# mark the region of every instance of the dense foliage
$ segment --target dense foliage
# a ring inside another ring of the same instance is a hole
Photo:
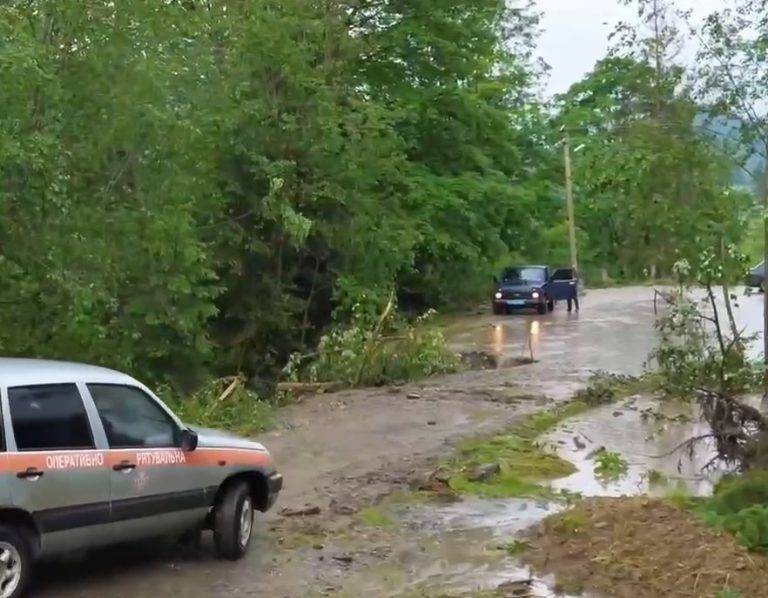
[[[644,52],[614,52],[551,109],[537,100],[536,11],[526,0],[297,0],[209,1],[9,0],[0,4],[0,313],[0,353],[96,361],[194,389],[209,375],[275,376],[292,354],[355,329],[355,308],[381,313],[393,291],[401,308],[413,311],[486,296],[493,271],[512,259],[539,260],[562,266],[569,260],[563,210],[560,141],[565,129],[585,150],[575,157],[579,230],[585,266],[631,279],[649,268],[664,272],[677,259],[722,236],[736,242],[745,199],[727,189],[729,170],[720,150],[693,124],[698,110],[670,56],[660,61],[649,41]],[[444,358],[438,339],[418,339],[434,349],[439,370]]]
[[[487,285],[496,258],[528,230],[528,209],[536,195],[527,188],[537,151],[529,131],[539,112],[529,96],[533,74],[529,56],[536,19],[526,6],[508,6],[498,0],[340,1],[173,2],[80,0],[18,0],[0,5],[0,172],[0,348],[4,354],[42,355],[101,362],[194,385],[208,370],[270,374],[280,369],[288,354],[312,342],[333,318],[344,323],[362,295],[379,304],[395,286],[406,304],[422,305],[476,295],[478,286]]]
[[[753,198],[748,193],[731,188],[733,161],[702,124],[705,108],[696,102],[687,71],[678,64],[677,57],[683,45],[683,16],[676,13],[671,3],[658,0],[638,0],[630,3],[638,7],[639,23],[620,25],[614,33],[614,45],[608,56],[597,64],[595,70],[558,99],[562,129],[571,132],[572,145],[581,148],[575,179],[582,200],[578,205],[577,222],[588,240],[586,262],[617,278],[639,279],[650,275],[672,277],[674,264],[681,259],[696,261],[702,250],[740,239]]]

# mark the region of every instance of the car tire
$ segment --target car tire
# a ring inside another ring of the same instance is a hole
[[[493,308],[493,314],[496,315],[504,315],[506,312],[504,306],[500,306],[494,305]]]
[[[217,555],[221,558],[229,560],[238,560],[246,554],[251,538],[253,527],[254,506],[253,499],[249,486],[246,482],[241,482],[230,485],[226,488],[216,505],[214,513],[214,537]]]
[[[31,575],[33,563],[30,539],[27,532],[19,528],[0,524],[0,595],[4,598],[17,598],[23,595]]]
[[[554,311],[555,305],[555,304],[554,300],[549,300],[547,304],[547,308],[549,312],[550,312]]]
[[[547,313],[548,309],[547,308],[547,304],[545,303],[540,303],[537,308],[538,313],[543,315]]]

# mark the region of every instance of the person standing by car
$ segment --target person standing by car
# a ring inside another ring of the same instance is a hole
[[[570,281],[568,294],[567,299],[567,311],[571,313],[574,305],[577,312],[579,311],[578,288],[578,274],[575,268],[572,268],[572,275],[573,279],[574,280]]]

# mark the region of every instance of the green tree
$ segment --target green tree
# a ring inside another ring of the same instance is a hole
[[[637,3],[641,23],[647,25],[647,33],[641,28],[622,25],[616,31],[616,45],[596,69],[559,99],[558,125],[572,132],[573,144],[582,146],[575,177],[579,190],[578,221],[587,234],[596,266],[633,279],[644,275],[671,275],[673,265],[679,258],[693,259],[703,248],[719,246],[723,237],[728,243],[739,239],[750,198],[730,189],[732,164],[712,139],[706,135],[697,123],[701,110],[686,83],[685,72],[674,60],[681,42],[675,16],[667,4],[650,0]]]
[[[765,50],[768,45],[768,4],[763,0],[740,0],[734,7],[713,13],[708,17],[700,31],[695,31],[700,45],[697,74],[699,98],[706,103],[709,116],[731,124],[732,135],[738,139],[732,155],[733,160],[751,174],[752,170],[747,167],[749,161],[756,153],[762,161],[762,172],[755,174],[762,198],[764,238],[764,257],[768,264],[768,110],[765,103],[765,93],[768,88],[768,58]],[[764,310],[764,358],[768,364],[768,300]],[[765,387],[768,393],[768,376]]]

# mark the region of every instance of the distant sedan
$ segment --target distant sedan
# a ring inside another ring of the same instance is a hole
[[[762,289],[765,277],[765,262],[762,262],[756,266],[749,271],[746,277],[745,282],[746,286],[750,287],[754,287]]]

